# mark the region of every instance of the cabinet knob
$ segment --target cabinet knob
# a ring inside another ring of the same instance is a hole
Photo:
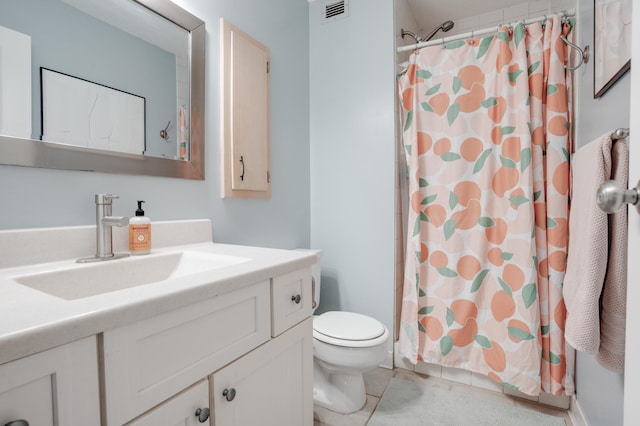
[[[195,416],[197,416],[199,422],[202,423],[206,422],[209,418],[210,414],[210,412],[209,408],[203,408],[205,409],[198,408],[195,412]]]
[[[5,424],[5,426],[29,426],[29,423],[25,420],[21,419],[19,420],[15,420]]]
[[[296,302],[294,303],[299,304],[301,300],[301,295],[297,294],[299,295],[291,296],[291,301]]]
[[[231,401],[235,398],[236,394],[236,390],[233,388],[229,388],[231,389],[224,389],[222,393],[225,398],[227,401]]]

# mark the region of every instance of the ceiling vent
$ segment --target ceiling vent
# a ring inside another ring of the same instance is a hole
[[[339,1],[331,0],[333,1],[328,1],[323,4],[323,17],[322,22],[325,23],[337,20],[338,19],[346,18],[348,15],[348,0],[343,0]]]

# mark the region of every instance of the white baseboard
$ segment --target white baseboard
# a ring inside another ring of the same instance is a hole
[[[571,421],[574,426],[588,426],[587,422],[582,411],[579,403],[575,395],[572,395],[571,400],[570,406],[567,412]]]
[[[385,368],[392,370],[393,370],[394,366],[393,357],[394,352],[393,350],[389,350],[385,359],[379,366]]]
[[[394,363],[393,364],[396,368],[400,368],[411,371],[415,371],[415,366],[409,362],[403,359],[399,354],[398,346],[398,342],[394,343],[393,359]]]

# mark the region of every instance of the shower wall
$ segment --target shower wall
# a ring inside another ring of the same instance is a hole
[[[480,15],[456,20],[454,28],[446,34],[447,36],[465,33],[475,30],[496,26],[506,23],[511,23],[533,18],[560,11],[575,8],[575,0],[536,0],[513,5],[507,8],[500,9],[489,11]]]

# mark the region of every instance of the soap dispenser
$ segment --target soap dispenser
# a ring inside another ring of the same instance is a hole
[[[132,255],[136,255],[149,254],[151,250],[151,220],[147,217],[144,216],[144,211],[142,208],[142,204],[146,201],[139,200],[137,209],[135,212],[135,217],[131,218],[129,222],[129,249]]]

